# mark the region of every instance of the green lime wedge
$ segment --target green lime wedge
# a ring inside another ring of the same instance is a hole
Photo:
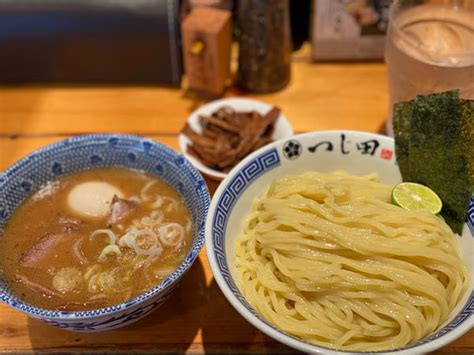
[[[426,211],[432,214],[438,214],[442,208],[442,201],[435,192],[426,186],[416,183],[408,182],[404,182],[395,186],[391,193],[392,203],[401,207],[407,210],[416,211]]]

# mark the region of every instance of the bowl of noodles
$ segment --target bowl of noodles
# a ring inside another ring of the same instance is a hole
[[[90,332],[107,330],[125,326],[149,314],[167,300],[199,254],[204,241],[204,223],[210,201],[208,189],[200,173],[180,154],[164,145],[145,137],[123,134],[95,134],[73,137],[42,148],[25,157],[0,174],[0,301],[29,316],[66,330]]]
[[[323,131],[303,134],[271,144],[255,152],[236,166],[223,181],[215,193],[206,222],[206,250],[215,279],[227,299],[246,320],[270,337],[295,349],[308,353],[371,352],[424,353],[442,347],[468,331],[473,325],[473,240],[474,223],[471,212],[461,235],[455,234],[440,217],[425,212],[405,210],[391,203],[391,192],[394,185],[402,181],[396,161],[393,138],[357,131]],[[474,198],[469,209],[474,211]]]

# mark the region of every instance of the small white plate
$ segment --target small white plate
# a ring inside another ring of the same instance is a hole
[[[256,100],[244,98],[226,98],[224,99],[216,100],[202,106],[198,109],[191,113],[187,120],[191,128],[198,133],[202,133],[202,129],[199,123],[199,116],[204,115],[210,115],[222,107],[227,106],[232,108],[236,111],[255,111],[263,115],[270,111],[273,106]],[[189,138],[180,132],[179,137],[179,147],[185,157],[202,173],[216,180],[221,180],[227,176],[227,174],[217,170],[209,168],[187,152],[187,147],[191,142]],[[287,118],[281,113],[276,122],[272,138],[275,141],[293,136],[293,130]]]

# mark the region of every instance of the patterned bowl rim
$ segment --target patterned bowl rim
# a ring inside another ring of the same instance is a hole
[[[121,303],[107,307],[83,311],[59,311],[35,306],[22,301],[19,302],[12,299],[9,295],[5,295],[3,290],[0,290],[1,301],[18,310],[31,316],[36,317],[52,319],[81,320],[94,318],[121,312],[155,297],[178,282],[183,275],[191,266],[199,254],[203,246],[205,238],[205,232],[204,223],[202,223],[195,232],[193,236],[193,246],[188,252],[182,263],[178,266],[174,272],[154,287],[133,298]],[[0,171],[0,176],[7,176],[14,173],[18,168],[29,165],[32,160],[66,144],[75,144],[79,146],[90,141],[105,140],[112,138],[124,139],[141,142],[145,140],[159,150],[178,158],[182,158],[184,162],[182,166],[176,169],[186,169],[191,173],[192,177],[199,181],[204,181],[203,177],[197,169],[180,153],[162,143],[140,135],[120,133],[99,133],[95,134],[90,134],[76,135],[44,146],[28,154],[14,163],[1,173]],[[204,222],[210,205],[210,197],[207,184],[203,183],[203,194],[198,198],[204,198],[202,211],[197,212]]]
[[[223,195],[229,188],[235,178],[246,168],[260,159],[264,158],[272,151],[278,155],[276,163],[272,162],[272,167],[263,167],[262,161],[258,163],[262,170],[254,176],[253,180],[247,183],[240,193],[231,192],[236,201],[240,198],[240,194],[268,170],[280,165],[277,149],[291,138],[286,138],[266,145],[245,158],[231,171],[221,183],[214,194],[206,221],[206,251],[211,270],[218,285],[226,298],[244,319],[268,336],[294,349],[308,353],[335,354],[352,355],[352,351],[339,350],[313,344],[291,335],[270,324],[250,306],[236,285],[227,264],[226,247],[224,241],[224,260],[220,260],[216,254],[216,246],[214,222],[217,218],[217,210]],[[413,344],[400,348],[382,351],[357,352],[359,353],[388,353],[405,354],[422,353],[435,350],[455,340],[469,330],[474,324],[474,291],[468,289],[466,302],[450,323],[446,324],[435,333]],[[327,138],[331,135],[344,134],[351,136],[362,136],[372,139],[378,139],[394,147],[394,138],[369,132],[350,130],[325,130],[302,133],[295,135],[290,139],[303,139],[321,136]],[[233,204],[225,214],[224,239],[228,218],[232,212]],[[474,203],[474,196],[470,202]],[[232,291],[233,286],[237,291]],[[443,328],[447,332],[442,332]]]

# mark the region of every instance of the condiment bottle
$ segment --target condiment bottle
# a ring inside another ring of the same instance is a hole
[[[239,0],[238,5],[239,48],[238,86],[252,92],[263,93],[276,91],[286,86],[290,80],[291,72],[291,48],[289,16],[289,5],[288,0]]]

